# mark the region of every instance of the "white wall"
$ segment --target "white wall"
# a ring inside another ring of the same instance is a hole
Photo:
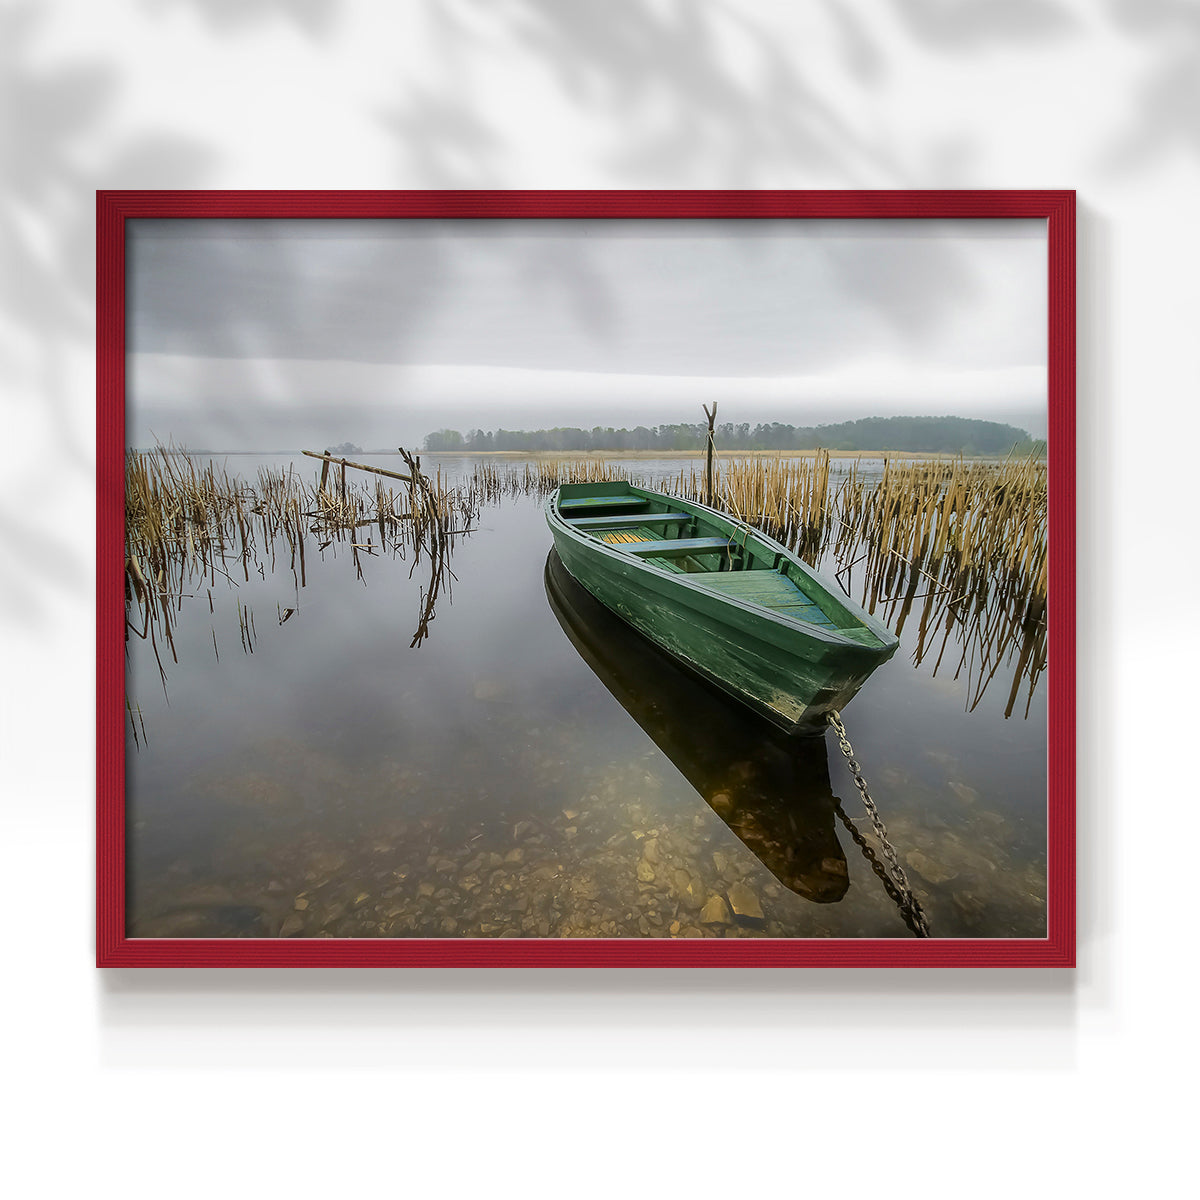
[[[7,453],[0,475],[4,645],[2,837],[5,959],[3,1177],[20,1181],[13,1195],[308,1195],[417,1187],[424,1196],[513,1187],[527,1194],[610,1194],[659,1188],[746,1196],[769,1188],[854,1195],[1046,1195],[1058,1187],[1159,1189],[1190,1135],[1170,1085],[1196,1068],[1186,944],[1175,937],[1194,909],[1190,698],[1197,597],[1190,455],[1197,445],[1200,113],[1200,6],[1190,0],[828,0],[824,3],[453,0],[385,4],[302,0],[18,0],[0,7],[0,378]],[[93,189],[313,187],[1072,187],[1079,190],[1080,969],[1073,973],[249,973],[96,972],[92,957]]]

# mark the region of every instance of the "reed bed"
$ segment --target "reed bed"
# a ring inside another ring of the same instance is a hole
[[[918,598],[926,601],[921,607],[916,662],[937,645],[936,669],[944,660],[952,628],[960,631],[955,678],[965,669],[972,682],[968,707],[975,707],[1002,664],[1016,652],[1019,658],[1005,715],[1014,711],[1022,679],[1027,679],[1026,713],[1046,661],[1046,612],[1048,573],[1048,486],[1046,462],[1032,456],[1001,462],[885,462],[883,478],[874,488],[848,481],[839,494],[834,514],[839,526],[834,549],[840,556],[859,546],[866,560],[860,601],[873,610],[880,605],[899,633]],[[940,626],[946,630],[939,642],[930,632]]]
[[[1006,460],[1002,463],[953,461],[934,463],[886,460],[882,481],[869,489],[853,477],[839,490],[835,514],[842,527],[838,540],[868,540],[872,553],[939,565],[948,558],[957,574],[979,570],[1009,577],[1030,594],[1031,602],[1046,599],[1048,491],[1045,461],[1032,456],[1021,460]]]
[[[820,452],[810,458],[736,459],[718,464],[713,506],[763,530],[814,562],[830,543],[841,560],[858,547],[864,548],[875,574],[897,574],[897,564],[938,569],[949,563],[949,574],[968,582],[977,577],[991,585],[1001,580],[1028,597],[1030,616],[1040,616],[1044,608],[1047,578],[1047,479],[1045,462],[1035,457],[1001,462],[897,460],[885,457],[882,480],[867,480],[856,462],[844,479],[831,489],[828,453]],[[672,490],[685,499],[705,501],[705,474],[693,466],[677,475]]]
[[[409,459],[415,483],[394,488],[373,477],[347,477],[346,466],[323,472],[319,482],[306,481],[293,469],[260,468],[253,482],[231,478],[223,468],[200,462],[174,447],[157,447],[151,452],[129,452],[126,462],[126,589],[127,633],[150,642],[165,686],[165,653],[178,662],[174,633],[183,601],[203,593],[214,613],[213,591],[219,581],[235,587],[280,568],[281,555],[294,576],[297,592],[305,586],[309,558],[330,548],[350,551],[358,578],[362,578],[362,557],[386,552],[402,558],[413,552],[413,571],[424,560],[430,567],[430,583],[423,589],[416,644],[427,635],[436,602],[454,576],[447,565],[454,537],[466,530],[478,509],[461,489],[447,487],[439,475],[431,482],[419,473],[419,460]],[[235,594],[238,637],[244,651],[252,654],[258,637],[253,611]],[[290,608],[278,615],[280,625],[297,610]],[[220,650],[214,630],[213,651],[219,659]]]
[[[465,487],[463,500],[474,499],[481,503],[495,502],[505,497],[528,495],[547,496],[562,484],[586,482],[603,482],[619,480],[634,480],[636,476],[623,466],[604,459],[559,460],[549,459],[516,464],[485,460],[477,463]]]

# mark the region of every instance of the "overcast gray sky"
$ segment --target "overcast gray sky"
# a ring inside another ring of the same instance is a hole
[[[1041,221],[154,221],[130,221],[127,263],[129,442],[143,446],[156,437],[194,447],[229,450],[319,447],[351,440],[368,449],[412,445],[433,428],[629,425],[703,419],[701,402],[720,401],[719,420],[814,424],[871,415],[948,413],[1004,420],[1044,434],[1046,401],[1046,237]]]

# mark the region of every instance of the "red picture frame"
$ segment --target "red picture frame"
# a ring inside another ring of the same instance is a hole
[[[1069,967],[1075,965],[1075,194],[1071,191],[427,191],[190,192],[106,191],[97,193],[97,887],[96,962],[103,967]],[[126,934],[124,552],[125,362],[125,222],[135,218],[478,218],[845,219],[850,218],[1043,219],[1048,229],[1049,636],[1047,804],[1047,936],[1042,939],[981,940],[505,939],[130,939]]]

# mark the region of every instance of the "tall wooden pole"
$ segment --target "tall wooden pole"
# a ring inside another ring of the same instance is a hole
[[[713,458],[714,452],[714,427],[717,410],[717,402],[713,402],[711,413],[707,405],[702,405],[703,409],[708,420],[706,486],[706,503],[712,508],[714,501]]]

